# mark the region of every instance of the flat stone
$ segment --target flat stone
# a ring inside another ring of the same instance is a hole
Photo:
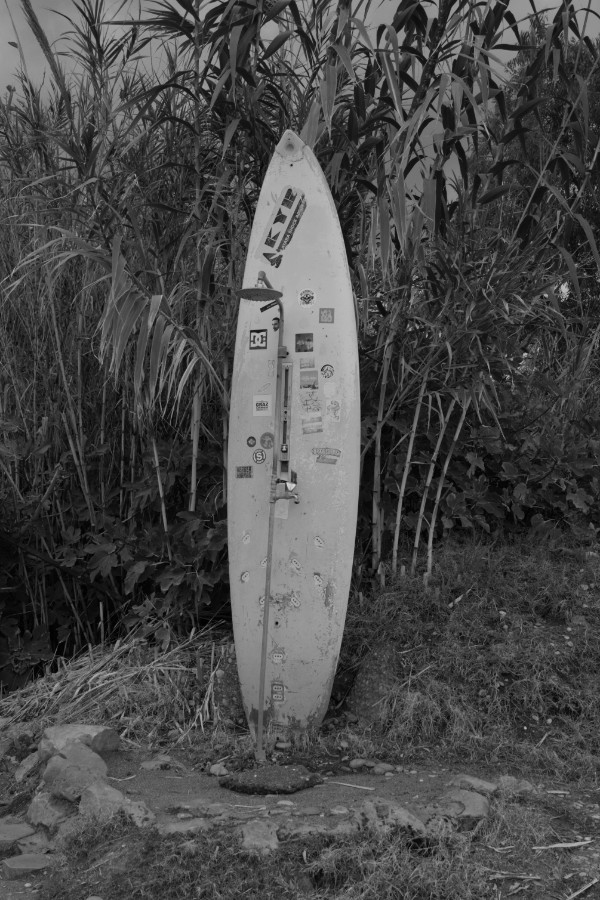
[[[34,796],[27,811],[26,818],[33,826],[42,826],[51,831],[55,830],[61,823],[76,815],[77,807],[65,800],[53,797],[49,792],[41,791]]]
[[[202,832],[209,831],[211,827],[211,823],[205,818],[194,818],[183,821],[173,822],[158,825],[158,831],[160,835],[185,834],[194,834]]]
[[[361,758],[357,758],[350,761],[347,765],[352,769],[359,769],[365,767],[367,761]]]
[[[29,825],[23,822],[17,823],[5,822],[0,819],[0,851],[8,849],[20,840],[30,836],[35,833],[33,828]]]
[[[262,856],[268,854],[278,849],[279,845],[277,834],[277,828],[275,824],[264,820],[252,820],[241,825],[242,843],[242,849],[247,852],[260,853]]]
[[[220,777],[225,776],[229,774],[227,769],[224,764],[220,763],[211,764],[209,772],[213,776]]]
[[[513,776],[505,775],[498,778],[498,789],[503,793],[520,796],[530,794],[535,792],[534,786],[529,782],[522,779],[518,779]]]
[[[290,794],[323,783],[322,776],[310,772],[302,765],[288,766],[266,765],[256,769],[230,774],[221,778],[220,783],[223,787],[243,793],[256,794]]]
[[[349,814],[349,809],[343,805],[339,805],[331,808],[330,810],[330,814],[336,816],[344,816]]]
[[[35,751],[23,759],[14,773],[13,777],[16,783],[20,783],[37,767],[40,761],[38,752]]]
[[[15,880],[26,877],[30,874],[40,872],[50,867],[52,861],[48,855],[34,854],[22,854],[17,856],[7,858],[1,861],[2,873],[7,880]]]
[[[45,729],[38,748],[40,759],[43,763],[54,755],[64,750],[67,745],[77,742],[84,744],[100,755],[117,750],[120,745],[120,737],[114,729],[99,725],[88,725],[80,723],[75,724],[52,726]]]
[[[488,795],[494,795],[498,790],[498,784],[483,780],[467,774],[460,774],[451,780],[450,784],[456,787],[474,791],[481,794]]]
[[[154,824],[156,818],[153,812],[142,801],[134,801],[126,797],[120,791],[105,783],[97,782],[88,786],[82,793],[79,805],[79,811],[81,815],[87,816],[107,821],[122,812],[129,816],[138,827],[145,827]]]

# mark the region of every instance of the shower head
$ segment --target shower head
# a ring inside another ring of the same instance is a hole
[[[265,302],[274,302],[278,300],[283,296],[281,292],[267,287],[250,287],[246,288],[243,288],[235,293],[239,299],[247,299],[252,301]]]

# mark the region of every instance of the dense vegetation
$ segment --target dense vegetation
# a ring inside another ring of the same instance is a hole
[[[363,471],[356,561],[357,578],[379,578],[403,564],[431,575],[435,543],[457,530],[489,536],[562,533],[580,544],[595,543],[600,520],[598,360],[600,85],[599,43],[585,36],[585,19],[565,0],[552,20],[518,23],[503,0],[491,5],[454,0],[428,4],[400,0],[389,24],[370,29],[370,0],[204,2],[156,0],[143,21],[108,25],[104,0],[75,0],[66,40],[70,66],[50,47],[29,0],[20,1],[49,67],[47,87],[32,84],[23,55],[16,83],[0,101],[0,427],[1,533],[6,562],[0,573],[0,681],[13,687],[38,665],[126,630],[142,628],[164,646],[202,621],[207,605],[227,600],[224,470],[230,361],[246,242],[264,170],[283,128],[292,127],[314,148],[337,203],[355,284],[360,331],[363,434]]]

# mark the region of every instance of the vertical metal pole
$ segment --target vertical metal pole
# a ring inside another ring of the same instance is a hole
[[[279,316],[275,402],[275,421],[271,484],[269,500],[269,512],[268,533],[263,620],[259,685],[256,759],[260,762],[266,761],[263,738],[266,671],[266,667],[268,648],[268,632],[274,532],[276,503],[275,496],[275,486],[278,475],[279,451],[281,440],[281,408],[282,356],[284,324],[284,313],[281,301],[277,301]]]

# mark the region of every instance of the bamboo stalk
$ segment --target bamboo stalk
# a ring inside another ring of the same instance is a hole
[[[189,499],[188,511],[192,512],[196,512],[197,496],[197,476],[198,454],[200,427],[201,405],[201,399],[200,395],[201,385],[200,376],[197,376],[193,397],[192,406],[191,436],[192,442],[192,455],[190,479],[191,481]]]
[[[172,562],[172,554],[168,529],[168,525],[164,495],[164,491],[161,476],[157,444],[154,435],[151,438],[157,484],[160,498],[162,523],[166,541],[167,550],[169,561]]]
[[[442,417],[442,422],[437,441],[431,459],[425,486],[422,495],[418,519],[415,533],[411,563],[410,575],[414,575],[416,567],[422,526],[425,508],[433,476],[433,474],[441,446],[444,437],[457,399],[453,397],[450,402],[448,411],[445,417]]]
[[[377,572],[381,559],[381,551],[383,524],[383,519],[381,503],[381,442],[383,427],[385,401],[390,363],[395,335],[395,331],[393,328],[387,337],[383,355],[382,378],[380,389],[375,439],[375,452],[373,476],[372,503],[372,571]]]
[[[407,457],[405,462],[399,494],[396,516],[393,545],[392,564],[392,573],[396,574],[397,570],[399,538],[404,496],[412,459],[412,455],[417,426],[428,376],[428,369],[426,369],[421,384],[415,410],[407,451]]]
[[[433,541],[439,506],[444,483],[450,462],[452,457],[466,417],[472,399],[468,395],[463,406],[460,419],[455,432],[453,440],[446,457],[437,490],[429,528],[427,551],[427,569],[425,577],[426,585],[432,573]]]

